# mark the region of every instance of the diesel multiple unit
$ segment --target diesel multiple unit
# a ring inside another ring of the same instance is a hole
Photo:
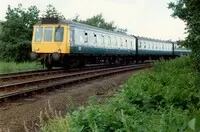
[[[119,64],[136,62],[141,61],[148,59],[157,59],[161,57],[168,58],[187,54],[191,52],[191,51],[179,46],[176,42],[156,40],[142,37],[138,37],[121,33],[98,28],[84,24],[74,22],[65,20],[61,20],[53,18],[43,18],[39,23],[34,26],[32,44],[32,51],[31,55],[32,59],[38,59],[48,68],[52,68],[53,66],[57,66],[68,67],[73,65],[76,66],[84,66],[85,64],[96,63],[94,64],[107,63],[119,63]]]

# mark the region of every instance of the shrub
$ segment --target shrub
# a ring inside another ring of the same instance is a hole
[[[26,61],[30,61],[31,44],[31,42],[27,41],[26,41],[23,42],[15,44],[3,43],[1,43],[0,52],[0,60],[10,62],[8,61],[22,62]]]
[[[76,131],[94,131],[92,132],[116,131],[120,132],[125,131],[127,132],[136,131],[190,131],[187,124],[192,117],[193,114],[198,110],[200,106],[199,101],[200,97],[200,93],[196,85],[199,75],[193,68],[189,57],[183,57],[172,61],[168,61],[154,62],[155,70],[151,71],[148,70],[144,72],[138,73],[129,79],[122,87],[123,87],[114,97],[109,99],[106,103],[102,105],[98,104],[91,104],[85,108],[81,107],[81,108],[75,111],[68,114],[66,118],[60,119],[52,120],[52,123],[44,125],[42,128],[43,131],[47,131],[64,130],[67,128],[66,130],[75,132]],[[60,124],[57,122],[63,122]],[[65,122],[66,124],[62,123]]]

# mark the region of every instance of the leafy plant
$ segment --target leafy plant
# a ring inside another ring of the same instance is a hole
[[[122,87],[119,92],[115,94],[112,98],[108,99],[106,103],[102,105],[100,104],[91,103],[86,107],[82,107],[74,111],[69,113],[65,118],[52,120],[52,124],[46,124],[41,128],[45,131],[65,130],[65,127],[68,131],[77,132],[75,131],[90,132],[96,132],[115,131],[120,132],[124,131],[128,132],[133,131],[141,131],[145,132],[154,131],[192,131],[188,126],[189,121],[198,110],[200,106],[199,103],[200,93],[195,84],[198,79],[199,73],[193,68],[190,57],[183,57],[175,60],[169,61],[154,62],[155,68],[152,72],[148,70],[137,74],[130,78]],[[67,124],[60,124],[57,122],[67,122]]]

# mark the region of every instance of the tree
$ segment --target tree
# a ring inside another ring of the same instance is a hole
[[[47,6],[46,12],[45,10],[43,15],[41,16],[47,18],[53,18],[51,17],[56,18],[65,19],[64,15],[63,15],[57,11],[55,7],[53,5],[50,4],[48,5]]]
[[[78,22],[86,24],[97,27],[113,31],[121,32],[122,33],[126,33],[127,31],[127,29],[118,28],[117,26],[114,26],[114,22],[113,21],[109,22],[106,21],[102,14],[97,14],[90,18],[88,18],[85,20],[81,20],[79,19],[79,15],[76,15],[75,18],[72,19],[72,21]]]
[[[178,18],[184,21],[185,22],[187,27],[186,28],[188,34],[189,34],[184,42],[182,42],[182,46],[183,45],[191,49],[193,53],[192,56],[197,67],[200,70],[200,33],[200,1],[198,0],[179,0],[175,3],[173,2],[169,3],[169,9],[172,9],[173,11],[172,17]]]
[[[0,35],[0,41],[2,41],[0,48],[0,59],[16,61],[23,61],[28,59],[29,57],[29,52],[31,48],[31,42],[33,25],[38,22],[39,18],[39,9],[35,6],[30,6],[28,9],[22,8],[22,4],[19,4],[17,8],[11,8],[10,4],[9,6],[8,6],[5,19],[7,19],[3,22],[1,22],[3,32]]]

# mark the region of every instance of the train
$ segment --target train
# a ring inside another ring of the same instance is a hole
[[[153,60],[161,58],[174,58],[178,56],[191,54],[191,50],[184,48],[186,47],[179,46],[177,42],[173,42],[169,40],[162,40],[136,36],[104,29],[68,20],[61,19],[55,18],[42,18],[38,23],[34,25],[33,30],[32,45],[31,43],[32,51],[30,57],[34,60],[38,60],[49,69],[52,69],[52,67],[62,67],[66,68],[73,67],[83,67],[87,64],[123,64],[143,62],[146,60],[151,59]]]

